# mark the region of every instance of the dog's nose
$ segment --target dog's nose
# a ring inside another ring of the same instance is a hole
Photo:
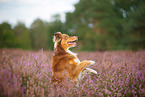
[[[78,37],[77,36],[73,36],[77,39],[75,40],[78,40]]]

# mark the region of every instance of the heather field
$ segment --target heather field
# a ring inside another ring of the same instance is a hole
[[[54,90],[50,83],[51,69],[50,70],[51,64],[51,60],[53,53],[50,51],[42,51],[44,50],[36,51],[25,51],[18,49],[0,49],[0,97],[105,97],[113,97],[111,96],[120,97],[144,97],[145,95],[145,51],[135,51],[137,52],[129,51],[110,51],[98,52],[100,51],[92,52],[79,52],[78,56],[81,61],[85,59],[90,59],[95,61],[96,63],[92,66],[89,67],[97,70],[98,74],[96,75],[88,75],[80,82],[80,86],[76,87],[70,82],[66,83],[70,88],[66,90],[64,89],[60,89]]]

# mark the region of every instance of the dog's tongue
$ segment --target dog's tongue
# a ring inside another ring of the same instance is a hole
[[[76,45],[76,42],[71,42],[67,44],[73,45]]]

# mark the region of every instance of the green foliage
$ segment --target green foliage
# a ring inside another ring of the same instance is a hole
[[[22,47],[24,49],[31,49],[31,42],[30,35],[30,31],[26,30],[26,31],[22,33],[21,37]]]
[[[123,19],[123,17],[118,17],[118,16],[115,11],[115,7],[112,5],[111,1],[107,0],[104,1],[100,0],[90,0],[89,2],[86,0],[80,0],[80,2],[79,3],[75,5],[75,11],[71,13],[67,13],[66,17],[66,21],[69,30],[73,29],[73,30],[78,36],[83,37],[81,41],[87,44],[88,44],[86,41],[92,41],[92,43],[89,43],[89,45],[84,45],[83,49],[84,48],[85,48],[88,50],[107,50],[116,49],[117,43],[121,42],[120,41],[119,39],[117,42],[117,40],[122,34],[122,28],[121,24]],[[116,42],[114,41],[115,39],[116,41]],[[87,46],[89,48],[86,48]]]
[[[0,23],[0,47],[3,48],[8,48],[6,47],[10,48],[14,48],[16,44],[16,40],[15,37],[14,32],[11,28],[11,25],[9,23],[5,22],[4,21],[1,25]]]
[[[31,45],[30,32],[25,26],[25,24],[21,22],[18,22],[14,28],[14,30],[17,42],[17,47],[25,49],[31,49]]]
[[[88,0],[79,0],[79,2],[78,3],[74,5],[75,9],[74,12],[70,12],[66,13],[66,18],[65,22],[62,22],[60,18],[61,18],[59,14],[54,15],[51,22],[47,22],[40,19],[35,19],[30,28],[26,28],[24,23],[20,22],[18,22],[16,26],[12,29],[10,24],[6,22],[0,24],[0,47],[10,48],[36,49],[34,50],[37,50],[42,48],[46,49],[50,49],[53,50],[53,43],[52,39],[55,32],[59,32],[66,33],[70,35],[75,35],[79,37],[78,45],[76,49],[77,50],[83,50],[87,51],[98,50],[112,50],[133,49],[131,50],[145,49],[145,11],[144,13],[145,7],[145,1],[143,0]]]
[[[43,21],[40,19],[36,19],[32,24],[30,29],[31,33],[32,48],[33,49],[37,50],[42,48],[47,49],[48,49],[48,23]]]
[[[49,49],[53,50],[53,37],[54,33],[59,32],[65,33],[65,30],[64,23],[62,23],[62,21],[60,19],[60,15],[57,14],[53,16],[52,19],[53,21],[49,23],[49,25],[48,29],[49,27],[48,32],[48,39]]]
[[[145,3],[143,3],[139,5],[136,9],[136,10],[131,12],[129,17],[130,17],[126,22],[126,24],[124,24],[124,29],[125,35],[127,35],[126,39],[125,37],[126,41],[126,45],[127,44],[129,45],[130,43],[130,48],[134,49],[135,50],[139,49],[137,48],[144,49],[145,47],[145,17],[144,19],[145,15],[145,11],[144,13],[145,7]]]
[[[144,42],[145,36],[144,34],[145,30],[144,14],[144,8],[145,4],[143,0],[137,1],[139,0],[132,0],[134,1],[128,0],[129,1],[115,0],[90,0],[89,2],[86,0],[80,0],[75,6],[75,11],[71,13],[70,12],[66,14],[66,23],[68,31],[72,31],[80,37],[80,41],[83,43],[82,48],[85,50],[108,50],[129,49],[140,49],[140,48],[144,49]],[[140,28],[141,25],[141,29],[137,31],[136,29]],[[142,33],[143,34],[139,34],[137,33]],[[137,34],[139,37],[136,37]],[[141,39],[140,37],[141,35],[142,37]],[[135,43],[136,45],[133,44]]]

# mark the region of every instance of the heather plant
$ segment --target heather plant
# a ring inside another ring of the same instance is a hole
[[[134,52],[130,51],[116,51],[108,52],[110,51],[102,52],[80,52],[78,56],[80,60],[89,59],[96,61],[95,65],[94,65],[90,67],[96,70],[97,70],[98,74],[96,75],[86,75],[83,80],[80,81],[79,85],[75,85],[68,79],[67,78],[65,84],[66,84],[68,88],[59,88],[59,87],[56,89],[52,86],[50,82],[51,70],[51,60],[53,53],[50,51],[42,51],[44,50],[36,51],[25,51],[17,49],[18,50],[8,49],[1,49],[0,52],[0,96],[13,97],[59,97],[57,96],[64,97],[69,97],[67,96],[74,97],[78,96],[80,97],[84,96],[89,97],[93,96],[98,97],[110,96],[111,97],[113,96],[118,97],[131,97],[129,96],[137,97],[141,97],[145,96],[145,51],[138,51]]]

